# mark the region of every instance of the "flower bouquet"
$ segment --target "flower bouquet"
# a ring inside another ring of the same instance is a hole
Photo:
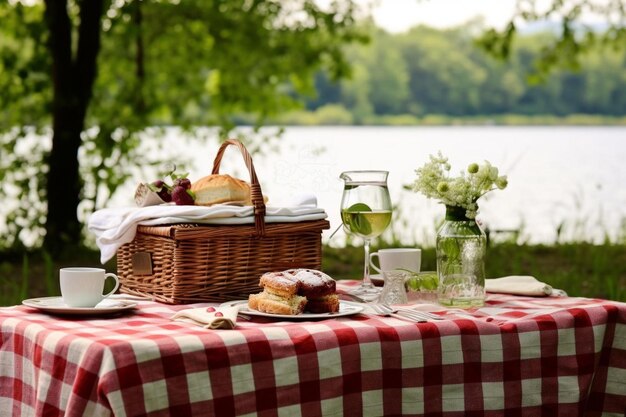
[[[486,161],[481,165],[474,163],[470,164],[465,171],[461,171],[459,177],[450,177],[451,166],[446,158],[439,152],[437,156],[430,155],[430,161],[416,171],[417,177],[413,185],[413,191],[420,192],[429,198],[436,199],[447,206],[464,208],[466,217],[473,220],[476,216],[478,211],[477,200],[488,192],[497,189],[503,189],[507,187],[508,181],[506,176],[499,176],[499,170]]]
[[[440,151],[437,156],[430,155],[430,161],[416,171],[417,177],[413,185],[414,191],[423,193],[426,197],[436,199],[446,206],[446,218],[437,233],[436,245],[437,267],[439,281],[438,292],[439,304],[458,307],[473,307],[483,305],[485,296],[484,283],[485,283],[484,260],[486,249],[486,235],[475,220],[478,210],[477,200],[491,190],[504,189],[508,184],[507,177],[499,174],[498,169],[486,161],[482,164],[472,163],[456,177],[450,176],[451,165]]]

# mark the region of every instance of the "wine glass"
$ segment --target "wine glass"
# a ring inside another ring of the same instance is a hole
[[[392,214],[392,208],[387,183],[388,171],[345,171],[339,177],[344,180],[344,187],[341,205],[341,217],[346,232],[364,239],[364,250],[365,254],[363,279],[359,287],[351,292],[356,295],[367,300],[372,300],[379,296],[380,289],[373,286],[370,277],[369,259],[370,241],[382,234],[391,222]]]

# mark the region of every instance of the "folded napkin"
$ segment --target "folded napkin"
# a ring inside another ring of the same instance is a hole
[[[101,252],[101,262],[105,263],[114,256],[117,250],[124,244],[130,242],[134,239],[138,225],[154,226],[158,225],[184,223],[213,224],[254,224],[253,206],[235,206],[220,204],[209,207],[196,206],[156,205],[157,206],[110,208],[96,211],[89,217],[88,228],[96,237],[96,242]],[[266,207],[265,223],[283,222],[295,222],[325,219],[327,216],[323,208],[318,208],[315,196],[306,194],[296,197],[279,207]]]
[[[485,280],[485,288],[487,292],[532,296],[548,296],[553,294],[553,288],[549,285],[538,280],[531,276],[508,276],[506,277]]]
[[[185,322],[197,325],[209,329],[231,329],[235,328],[239,307],[221,307],[217,308],[211,307],[201,307],[199,308],[192,308],[179,311],[171,318],[172,320]]]

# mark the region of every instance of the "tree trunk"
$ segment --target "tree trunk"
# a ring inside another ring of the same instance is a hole
[[[96,75],[97,65],[97,57],[100,47],[100,21],[103,10],[103,0],[88,0],[78,1],[80,24],[78,31],[78,39],[75,57],[72,51],[72,23],[68,13],[67,0],[46,0],[46,21],[49,32],[49,47],[52,58],[52,79],[53,85],[52,124],[53,130],[52,147],[48,162],[49,170],[46,189],[47,193],[48,209],[44,247],[54,253],[58,253],[66,246],[79,244],[81,240],[81,225],[77,216],[77,210],[81,197],[82,183],[79,172],[78,152],[81,142],[81,137]]]

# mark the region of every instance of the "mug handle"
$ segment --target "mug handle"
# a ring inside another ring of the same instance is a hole
[[[382,273],[381,269],[374,264],[373,261],[374,256],[378,257],[378,252],[374,252],[369,255],[369,262],[372,268],[376,270],[378,273]],[[380,263],[380,258],[379,261]]]
[[[118,276],[112,273],[106,273],[105,276],[105,280],[110,277],[114,279],[115,281],[115,287],[108,293],[103,295],[102,298],[103,299],[108,297],[114,293],[116,292],[119,287],[119,281]]]

